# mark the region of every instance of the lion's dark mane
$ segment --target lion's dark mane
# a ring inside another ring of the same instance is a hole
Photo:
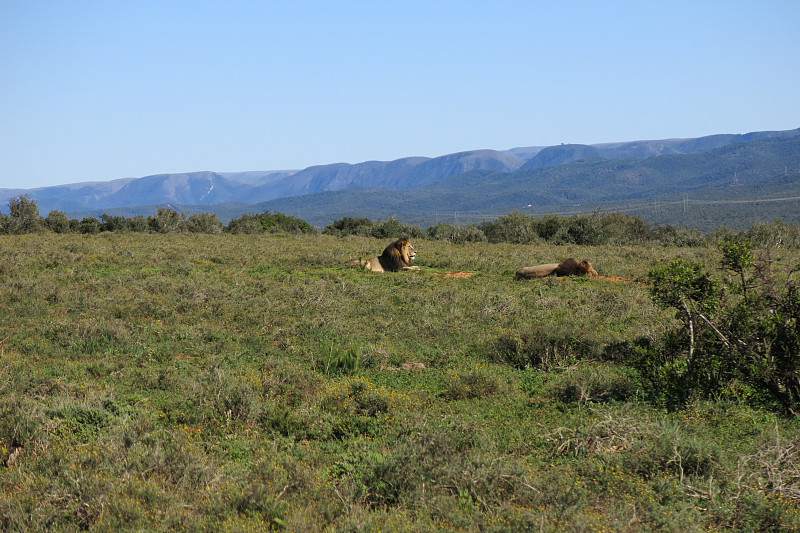
[[[556,268],[553,273],[553,275],[561,277],[562,276],[584,276],[593,271],[592,265],[587,261],[579,261],[573,258],[569,258],[561,262]]]
[[[405,267],[412,266],[404,260],[401,252],[404,246],[411,242],[408,237],[401,237],[386,247],[383,252],[378,258],[381,266],[384,270],[394,272],[399,271]]]

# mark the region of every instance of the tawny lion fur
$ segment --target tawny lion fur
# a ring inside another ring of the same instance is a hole
[[[420,270],[419,266],[413,266],[411,263],[416,256],[416,251],[408,237],[401,237],[387,246],[379,257],[375,257],[370,259],[363,259],[359,261],[363,268],[376,272],[392,272],[412,270]]]
[[[588,261],[579,261],[573,258],[569,258],[559,263],[553,263],[521,268],[516,273],[515,280],[529,279],[553,275],[558,276],[585,276],[594,277],[599,275]]]

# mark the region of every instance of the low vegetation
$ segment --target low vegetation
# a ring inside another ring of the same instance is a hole
[[[60,234],[37,228],[0,235],[0,527],[4,531],[647,531],[800,531],[800,429],[797,412],[798,299],[796,273],[800,252],[786,236],[798,228],[776,224],[784,240],[767,246],[723,230],[692,245],[614,242],[582,243],[549,240],[540,234],[526,243],[503,242],[481,226],[485,239],[456,240],[425,233],[414,240],[420,272],[372,273],[348,267],[354,258],[375,256],[391,237],[328,232],[274,231],[268,222],[246,220],[257,232],[165,230],[111,231]],[[513,281],[516,268],[570,258],[590,259],[600,277]],[[354,226],[402,225],[393,220]]]

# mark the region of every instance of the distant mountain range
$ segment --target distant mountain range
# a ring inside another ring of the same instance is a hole
[[[387,162],[340,163],[310,167],[302,170],[280,170],[231,173],[209,171],[159,175],[102,182],[90,182],[34,189],[0,189],[0,206],[5,207],[10,199],[25,194],[37,201],[43,217],[52,210],[63,211],[76,218],[104,213],[128,216],[153,214],[157,206],[168,206],[188,213],[215,212],[224,223],[247,212],[280,211],[322,226],[344,216],[378,218],[397,216],[406,222],[427,225],[444,219],[463,223],[497,217],[513,210],[534,213],[615,209],[634,212],[633,203],[682,202],[685,213],[688,202],[717,201],[724,196],[731,202],[767,198],[783,198],[778,212],[792,213],[787,198],[800,193],[800,129],[718,135],[697,138],[623,142],[591,145],[568,144],[546,147],[516,148],[504,151],[480,150],[450,154],[434,158],[410,157]]]

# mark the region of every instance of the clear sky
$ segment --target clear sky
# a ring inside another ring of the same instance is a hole
[[[441,155],[475,149],[686,137],[800,128],[800,0],[553,1],[549,0],[405,1],[129,0],[0,0],[0,188],[24,188],[199,170],[228,171],[291,169],[320,164]]]

